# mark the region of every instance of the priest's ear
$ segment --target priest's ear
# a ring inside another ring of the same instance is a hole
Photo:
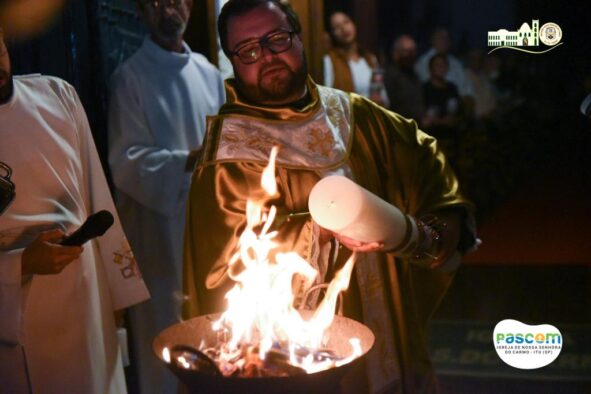
[[[4,32],[3,28],[0,25],[0,77],[3,74],[10,75],[11,72],[9,55]],[[0,79],[0,83],[2,82]],[[0,88],[2,87],[0,84]]]

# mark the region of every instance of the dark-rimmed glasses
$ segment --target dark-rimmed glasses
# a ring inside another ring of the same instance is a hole
[[[237,56],[243,64],[251,64],[256,62],[262,57],[263,48],[267,48],[272,54],[279,54],[292,48],[293,35],[296,33],[292,31],[279,31],[265,36],[258,40],[246,43],[231,53],[232,56]]]

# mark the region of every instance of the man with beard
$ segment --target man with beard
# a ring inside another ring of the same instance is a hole
[[[223,84],[218,70],[201,55],[193,52],[182,39],[192,8],[192,0],[141,0],[137,6],[150,32],[140,49],[115,72],[112,82],[112,92],[109,115],[109,159],[116,191],[116,202],[133,250],[152,295],[152,299],[130,311],[133,362],[137,371],[140,393],[176,393],[177,379],[152,355],[151,344],[153,339],[162,329],[180,320],[182,261],[182,238],[184,225],[185,203],[194,163],[205,133],[205,116],[216,113],[224,100]]]
[[[385,75],[385,85],[390,101],[390,108],[401,115],[415,120],[419,123],[422,119],[425,111],[423,102],[422,83],[419,78],[414,69],[416,58],[416,44],[413,38],[407,35],[404,35],[397,38],[392,45],[391,57],[392,63],[387,69]]]
[[[9,58],[0,28],[0,159],[12,167],[12,178],[18,186],[18,193],[12,204],[0,218],[0,384],[2,393],[126,393],[126,387],[116,331],[114,312],[147,299],[148,294],[123,233],[94,144],[84,110],[73,87],[59,78],[36,75],[12,77]],[[67,232],[74,231],[93,213],[104,209],[114,213],[114,225],[101,237],[81,246],[63,246],[59,244]]]
[[[253,197],[277,208],[277,218],[284,218],[276,223],[278,251],[295,251],[318,271],[317,282],[327,282],[353,251],[360,252],[349,289],[344,298],[345,314],[368,325],[377,337],[374,349],[341,389],[347,392],[436,392],[435,377],[427,354],[425,329],[429,317],[443,295],[454,273],[447,272],[451,255],[474,245],[475,237],[469,226],[470,205],[458,192],[458,182],[434,139],[417,129],[416,123],[388,111],[359,95],[317,85],[308,77],[298,19],[292,9],[277,0],[230,0],[222,10],[218,23],[221,44],[233,66],[235,79],[226,81],[227,102],[220,110],[218,116],[209,118],[203,153],[195,170],[189,196],[184,252],[185,318],[225,310],[224,296],[233,285],[228,274],[228,263],[236,249],[239,235],[245,227],[246,200]],[[397,207],[420,223],[421,242],[403,253],[385,250],[380,242],[363,243],[320,228],[308,215],[308,198],[313,185],[329,174],[343,174]],[[259,180],[272,148],[280,145],[275,176],[279,188],[274,196],[264,199]],[[307,289],[298,281],[294,281],[297,299]]]

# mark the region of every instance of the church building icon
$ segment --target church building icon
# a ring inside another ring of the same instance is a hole
[[[501,29],[496,31],[488,31],[488,46],[502,47],[506,46],[515,47],[539,46],[539,20],[536,19],[532,21],[531,27],[525,21],[517,31],[509,31],[505,29]]]

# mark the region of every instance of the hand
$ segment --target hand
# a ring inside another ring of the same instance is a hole
[[[56,243],[65,237],[64,232],[58,229],[41,232],[34,241],[25,248],[21,259],[22,265],[22,275],[46,275],[59,274],[66,266],[79,257],[84,248],[77,246],[62,246]]]
[[[436,259],[434,259],[430,266],[431,269],[436,269],[441,267],[455,254],[460,237],[461,222],[461,218],[459,214],[455,212],[450,212],[444,213],[442,212],[437,215],[445,224],[445,226],[440,228],[440,247]]]
[[[384,244],[380,242],[366,242],[358,241],[342,235],[334,233],[334,237],[343,245],[353,252],[377,252],[383,250]]]
[[[333,238],[337,239],[339,242],[350,250],[356,252],[373,252],[380,251],[384,248],[384,244],[379,242],[363,242],[352,239],[343,235],[338,234],[331,231],[325,228],[320,227],[319,241],[320,245],[324,245],[325,243],[329,241]]]

